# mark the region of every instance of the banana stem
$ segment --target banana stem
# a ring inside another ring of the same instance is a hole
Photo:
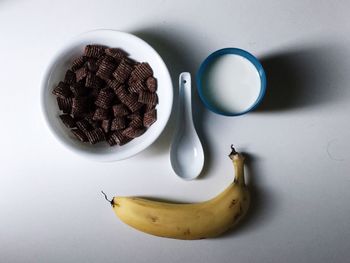
[[[114,203],[112,198],[112,200],[109,200],[107,196],[104,192],[105,191],[101,191],[104,196],[104,197],[113,207]]]
[[[234,182],[239,184],[240,185],[244,186],[245,185],[244,174],[244,156],[237,152],[236,151],[232,144],[231,147],[231,152],[229,155],[229,156],[232,161],[233,162],[235,175]]]

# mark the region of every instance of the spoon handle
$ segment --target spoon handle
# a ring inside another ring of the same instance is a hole
[[[179,79],[179,102],[181,114],[179,115],[181,116],[179,121],[185,123],[185,125],[193,126],[192,112],[191,93],[191,77],[190,73],[186,72],[184,72],[180,74]]]

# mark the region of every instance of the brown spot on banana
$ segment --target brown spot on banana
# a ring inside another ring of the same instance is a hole
[[[237,202],[237,200],[235,199],[233,199],[230,204],[229,207],[230,208],[234,207]]]
[[[234,217],[233,221],[236,222],[243,214],[243,208],[240,202],[239,203],[239,211]]]
[[[242,203],[239,204],[240,208],[240,214],[243,214],[243,208],[241,204]]]
[[[113,208],[116,207],[120,207],[120,204],[116,202],[114,202],[111,204]]]
[[[159,217],[150,215],[149,217],[152,222],[154,223],[159,219],[157,218]]]
[[[234,220],[232,221],[236,222],[239,218],[241,215],[242,214],[238,213],[234,216]]]
[[[190,235],[191,233],[189,228],[186,229],[188,230],[184,231],[184,235]]]

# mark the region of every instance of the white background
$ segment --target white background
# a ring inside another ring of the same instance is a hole
[[[0,142],[0,262],[261,262],[348,262],[350,254],[350,142],[349,138],[350,86],[350,1],[245,1],[61,1],[0,0],[0,107],[1,117]],[[224,117],[205,111],[200,103],[195,103],[196,123],[206,151],[205,171],[200,179],[190,182],[180,181],[172,171],[169,160],[169,146],[174,126],[173,116],[159,140],[147,150],[129,160],[112,163],[99,163],[84,159],[70,152],[57,142],[45,125],[40,108],[40,82],[47,63],[61,45],[79,33],[98,28],[109,28],[134,33],[147,41],[157,49],[168,65],[175,84],[180,71],[196,72],[201,61],[211,52],[224,47],[239,47],[250,51],[262,60],[268,76],[268,92],[263,105],[256,111],[240,117]],[[232,164],[227,156],[231,142],[250,155],[247,172],[250,176],[253,200],[249,215],[239,228],[221,238],[197,241],[181,241],[158,238],[137,232],[120,222],[100,193],[101,188],[109,194],[151,196],[183,201],[200,201],[212,197],[222,190],[233,178]]]

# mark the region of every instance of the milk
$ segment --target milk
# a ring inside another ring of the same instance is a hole
[[[241,56],[233,54],[228,54],[220,56],[210,63],[203,74],[202,85],[203,94],[211,105],[223,112],[230,113],[239,113],[248,110],[254,103],[257,99],[259,95],[261,87],[260,76],[255,66],[247,59]]]

